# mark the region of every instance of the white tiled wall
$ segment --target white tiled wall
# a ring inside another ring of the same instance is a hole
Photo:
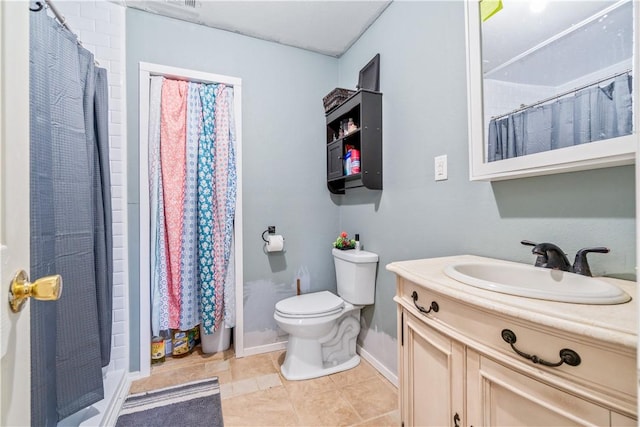
[[[485,109],[485,123],[487,124],[491,117],[507,113],[518,108],[523,104],[528,105],[549,97],[556,93],[557,88],[548,86],[521,84],[489,79],[484,79]]]
[[[125,88],[124,84],[125,66],[125,7],[102,0],[71,1],[57,0],[53,4],[64,16],[71,30],[77,34],[83,46],[93,53],[100,66],[108,70],[109,93],[109,132],[110,160],[112,192],[114,257],[113,320],[111,361],[108,371],[122,370],[128,371],[129,361],[128,336],[129,324],[127,305],[127,251],[125,231],[126,227],[126,177]]]

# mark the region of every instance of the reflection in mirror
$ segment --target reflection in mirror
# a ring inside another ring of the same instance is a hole
[[[631,0],[615,1],[542,1],[502,0],[502,9],[481,23],[482,51],[484,147],[484,162],[491,162],[630,135],[633,131],[632,98],[632,75],[634,48],[633,21],[633,4]]]

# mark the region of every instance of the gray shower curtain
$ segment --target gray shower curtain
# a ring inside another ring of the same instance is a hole
[[[106,70],[95,67],[93,55],[77,44],[75,36],[60,26],[43,11],[30,13],[30,177],[31,277],[36,278],[51,274],[62,274],[64,287],[61,298],[56,302],[31,301],[32,403],[31,425],[53,426],[60,420],[102,399],[104,394],[101,368],[108,364],[110,358],[112,293],[112,233],[108,147]]]
[[[607,139],[632,134],[632,78],[630,74],[618,75],[611,83],[604,86],[594,85],[576,92],[574,96],[559,99],[551,103],[528,108],[503,117],[493,119],[489,122],[487,159],[489,162]]]

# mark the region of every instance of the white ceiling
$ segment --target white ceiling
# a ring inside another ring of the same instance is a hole
[[[503,9],[482,24],[483,58],[483,68],[486,76],[495,79],[514,82],[556,86],[573,80],[583,75],[605,69],[610,66],[630,60],[633,53],[633,34],[632,1],[604,0],[577,1],[573,0],[549,1],[542,12],[536,14],[529,9],[533,1],[503,0]],[[502,66],[526,52],[528,53],[508,67]]]
[[[390,4],[392,0],[362,1],[326,1],[308,0],[286,1],[243,1],[157,0],[148,1],[122,0],[126,6],[162,15],[237,33],[304,49],[335,57],[339,57],[356,41]]]
[[[393,0],[145,0],[118,0],[121,4],[141,10],[304,49],[339,58],[385,10]],[[516,65],[491,73],[491,78],[515,82],[538,84],[557,85],[590,71],[603,68],[603,63],[613,63],[632,54],[632,41],[633,23],[628,11],[633,0],[626,0],[624,14],[609,13],[606,18],[593,21],[587,32],[587,27],[559,39],[561,53],[550,59],[543,52],[557,49],[542,48]],[[503,0],[503,9],[482,24],[484,72],[487,73],[549,39],[588,19],[600,11],[625,0]],[[530,4],[547,2],[546,9],[541,13],[531,13]],[[552,71],[551,64],[563,72]]]

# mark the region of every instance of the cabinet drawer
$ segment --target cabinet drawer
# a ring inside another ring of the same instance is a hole
[[[586,336],[579,336],[497,313],[439,294],[404,279],[399,280],[398,295],[402,305],[409,309],[431,326],[475,349],[532,376],[616,409],[632,415],[636,413],[636,360],[635,351],[615,347],[605,342],[601,342]],[[580,356],[581,361],[578,366],[561,365],[556,367],[547,367],[518,355],[501,336],[504,329],[512,331],[517,339],[514,345],[518,350],[549,362],[560,362],[560,349],[571,349]],[[439,310],[425,315],[417,310],[416,304],[428,309],[432,301],[437,302]],[[414,291],[418,297],[415,304],[411,296]]]

